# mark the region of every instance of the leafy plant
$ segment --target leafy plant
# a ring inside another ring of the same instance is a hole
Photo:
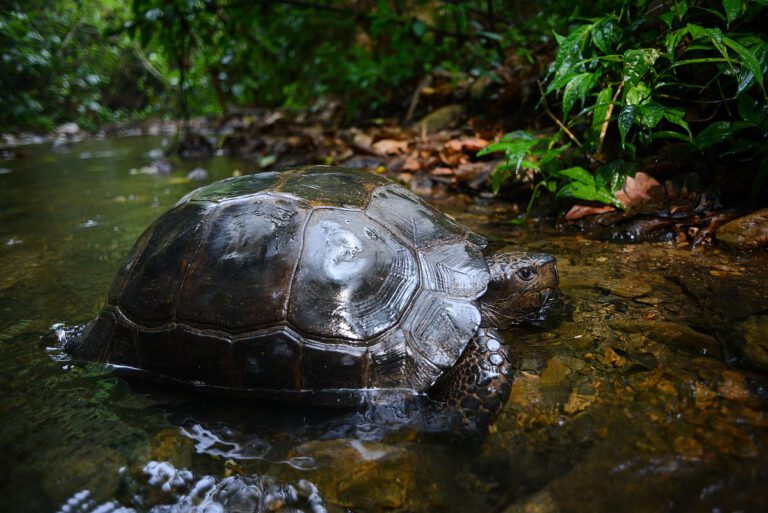
[[[542,107],[558,126],[557,134],[547,138],[549,147],[557,147],[566,141],[577,150],[571,158],[583,162],[583,167],[570,167],[558,171],[536,169],[545,188],[559,196],[600,202],[621,207],[614,195],[614,181],[632,169],[616,162],[637,162],[638,152],[649,149],[662,140],[683,141],[692,152],[720,144],[738,132],[747,131],[754,135],[725,150],[721,155],[740,153],[759,167],[754,186],[757,192],[766,178],[765,75],[768,70],[768,42],[759,35],[760,16],[765,14],[768,2],[746,2],[735,0],[690,2],[678,0],[664,4],[625,0],[616,12],[575,26],[564,36],[555,34],[559,47],[542,96]],[[535,160],[538,145],[525,146],[518,138],[508,138],[485,151],[505,151],[506,164],[493,173],[495,190],[520,167],[517,163]],[[551,112],[547,103],[549,96],[559,99],[560,117]],[[606,150],[606,139],[618,135],[620,146],[614,150]],[[567,179],[551,185],[552,176]]]
[[[148,107],[151,98],[161,88],[157,79],[147,71],[129,38],[120,36],[105,36],[105,31],[112,25],[127,20],[128,12],[119,1],[111,0],[7,1],[0,13],[0,120],[5,129],[19,128],[48,131],[60,122],[73,121],[86,128],[92,128],[104,121],[116,120],[128,115],[128,111],[140,111]]]

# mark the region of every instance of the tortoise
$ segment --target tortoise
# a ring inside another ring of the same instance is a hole
[[[198,388],[241,395],[300,400],[323,405],[355,404],[369,392],[386,389],[424,395],[456,407],[465,418],[478,415],[491,420],[510,392],[512,363],[509,350],[497,331],[520,322],[541,320],[555,293],[558,280],[555,260],[551,255],[515,252],[484,255],[487,241],[436,210],[413,193],[386,178],[366,171],[324,166],[311,166],[224,179],[188,193],[141,235],[114,280],[104,308],[68,349],[78,358],[109,363],[127,373]]]

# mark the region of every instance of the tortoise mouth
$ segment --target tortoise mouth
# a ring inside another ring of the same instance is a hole
[[[548,287],[538,291],[536,299],[538,304],[538,308],[526,317],[526,321],[535,323],[544,322],[547,318],[552,307],[556,305],[561,297],[560,291],[555,287]]]

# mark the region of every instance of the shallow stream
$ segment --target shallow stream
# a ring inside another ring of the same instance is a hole
[[[487,436],[464,437],[397,427],[389,416],[386,430],[376,416],[363,413],[335,414],[129,387],[106,368],[70,361],[41,338],[60,322],[72,326],[96,316],[118,266],[143,228],[186,193],[202,184],[249,169],[248,164],[220,157],[201,163],[211,175],[204,183],[185,178],[194,163],[167,176],[143,174],[150,152],[170,142],[156,136],[85,141],[55,150],[47,145],[22,147],[14,159],[0,160],[0,512],[102,511],[283,511],[542,512],[766,511],[768,500],[768,253],[742,255],[711,249],[691,251],[668,244],[616,245],[547,229],[523,229],[504,222],[511,214],[502,204],[459,196],[432,197],[436,206],[502,246],[549,252],[558,258],[564,300],[544,327],[517,329],[505,334],[517,358],[516,379],[509,402]]]

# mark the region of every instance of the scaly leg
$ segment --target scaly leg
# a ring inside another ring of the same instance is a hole
[[[466,424],[476,427],[484,427],[493,422],[509,396],[513,379],[513,369],[511,353],[503,341],[499,333],[492,329],[481,328],[476,336],[468,344],[464,352],[454,366],[443,374],[427,393],[431,398],[458,409]]]

